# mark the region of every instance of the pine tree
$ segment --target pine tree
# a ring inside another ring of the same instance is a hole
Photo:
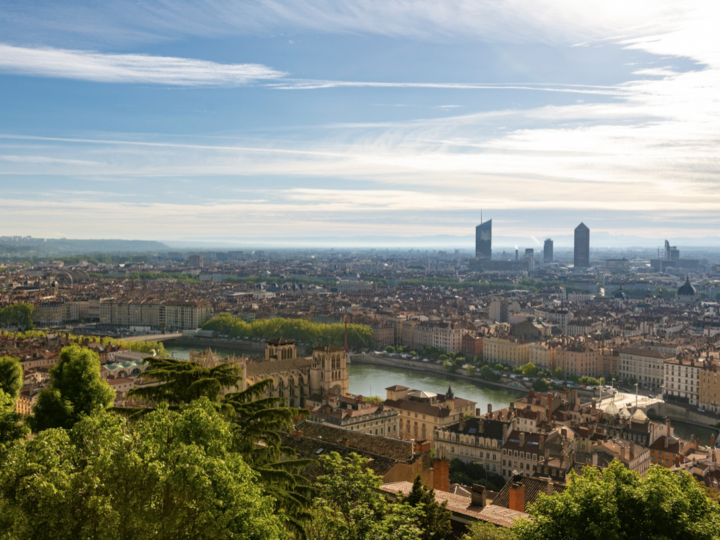
[[[400,497],[398,502],[416,507],[422,508],[424,515],[419,524],[423,532],[421,540],[443,540],[452,530],[450,521],[451,513],[447,508],[447,501],[440,504],[437,502],[433,488],[429,488],[424,484],[420,475],[415,478],[411,492],[405,497]]]

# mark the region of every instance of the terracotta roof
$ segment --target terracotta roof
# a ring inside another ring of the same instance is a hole
[[[528,519],[529,515],[523,512],[519,512],[493,505],[488,505],[484,507],[473,505],[471,497],[462,496],[438,490],[434,490],[434,494],[437,502],[441,504],[447,500],[447,508],[454,513],[474,519],[489,522],[504,527],[513,527],[515,519]],[[412,489],[413,484],[409,482],[395,482],[383,484],[381,488],[384,492],[394,494],[400,492],[405,495],[409,493]]]
[[[547,494],[548,488],[548,479],[516,475],[508,481],[501,490],[492,502],[492,506],[497,506],[505,508],[509,508],[509,497],[510,487],[513,482],[521,481],[525,488],[525,507],[526,509],[537,500],[541,493]],[[562,493],[566,489],[564,485],[557,483],[553,483],[553,494]]]

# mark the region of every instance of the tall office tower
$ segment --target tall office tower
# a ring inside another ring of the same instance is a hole
[[[492,259],[492,220],[485,221],[487,222],[482,223],[476,227],[476,258],[481,259]]]
[[[532,248],[526,248],[525,250],[525,254],[524,259],[527,260],[528,264],[528,272],[530,273],[534,272],[534,265],[535,261],[534,256],[534,249]]]
[[[590,266],[589,257],[590,235],[590,229],[583,223],[582,223],[576,227],[574,233],[574,266],[577,268],[586,268]]]
[[[669,241],[665,240],[665,260],[672,260],[676,261],[680,259],[680,254],[679,249],[675,246],[670,246]]]
[[[553,240],[548,238],[544,243],[544,263],[553,263],[553,246],[554,248]]]

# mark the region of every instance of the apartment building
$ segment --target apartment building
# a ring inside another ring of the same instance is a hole
[[[688,360],[682,360],[678,358],[670,358],[664,362],[664,396],[672,400],[679,401],[693,405],[697,405],[700,401],[700,389],[701,375],[704,365],[704,361]]]
[[[544,370],[555,370],[558,364],[558,347],[549,345],[548,343],[536,342],[529,345],[529,361],[533,363],[537,368]]]
[[[569,375],[599,377],[603,375],[603,363],[602,352],[586,343],[573,343],[565,347],[559,349],[557,353],[557,363],[564,374]]]
[[[36,304],[32,317],[35,323],[46,325],[59,325],[69,321],[75,321],[79,320],[78,304],[72,302],[58,301],[48,301]]]
[[[153,299],[129,300],[113,300],[100,302],[100,324],[123,326],[150,326],[156,328],[187,329],[196,329],[213,315],[211,303],[199,301],[166,301]]]
[[[401,438],[434,441],[434,433],[436,429],[459,423],[464,416],[474,414],[476,403],[465,399],[455,397],[450,387],[445,395],[419,390],[413,390],[403,386],[398,385],[386,388],[387,398],[384,405],[398,411],[400,415],[399,422],[399,433]]]
[[[568,328],[570,323],[574,317],[574,313],[569,310],[544,307],[542,308],[535,309],[535,316],[554,323],[558,325],[558,326],[564,334],[568,334]]]
[[[484,360],[514,366],[521,366],[527,363],[530,357],[530,347],[532,343],[527,342],[510,337],[505,338],[497,337],[488,337],[484,339],[483,351],[484,349]]]
[[[674,355],[649,349],[631,348],[625,348],[620,351],[619,358],[619,371],[621,379],[629,380],[634,379],[644,387],[652,388],[661,386],[664,382],[664,377],[665,373],[664,366],[665,361],[671,359]]]
[[[449,352],[456,352],[461,351],[463,331],[460,327],[456,327],[451,323],[422,323],[415,326],[414,333],[414,347],[418,349],[429,346],[434,347]]]
[[[435,445],[436,453],[439,454],[442,448],[446,457],[450,459],[457,458],[467,463],[471,462],[478,463],[488,471],[501,474],[501,456],[504,439],[507,435],[509,423],[505,422],[480,418],[474,418],[466,420],[462,419],[459,423],[453,424],[437,430],[435,434]]]
[[[718,375],[720,367],[716,362],[706,362],[703,369],[700,371],[699,402],[700,407],[715,413],[720,413],[720,383]]]

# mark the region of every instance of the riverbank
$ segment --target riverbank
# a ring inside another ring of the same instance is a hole
[[[376,355],[360,354],[353,354],[351,357],[351,363],[376,365],[404,369],[410,369],[415,371],[431,373],[457,379],[465,380],[484,385],[516,391],[523,392],[528,392],[532,386],[522,381],[515,381],[511,384],[488,381],[460,373],[452,373],[447,371],[440,365],[432,363],[420,363],[416,361],[392,358],[384,358]]]

